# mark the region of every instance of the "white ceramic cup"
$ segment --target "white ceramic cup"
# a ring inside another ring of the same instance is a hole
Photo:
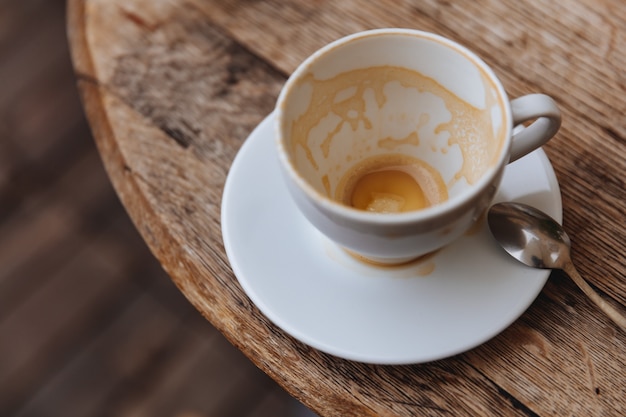
[[[278,155],[287,186],[299,209],[312,224],[331,240],[355,254],[377,263],[394,264],[405,262],[441,248],[458,238],[485,212],[497,191],[505,165],[544,145],[560,128],[560,113],[552,98],[541,94],[532,94],[510,101],[496,75],[481,59],[461,45],[435,34],[406,29],[379,29],[354,34],[331,43],[314,53],[297,68],[283,87],[275,108]],[[423,166],[436,173],[438,184],[443,184],[448,198],[423,209],[399,213],[377,213],[356,209],[338,201],[338,189],[362,161],[390,156],[405,155],[423,162]]]

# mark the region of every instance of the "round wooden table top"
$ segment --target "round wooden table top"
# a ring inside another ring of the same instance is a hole
[[[337,1],[97,0],[69,0],[68,28],[75,69],[84,106],[106,168],[119,196],[150,249],[189,301],[239,349],[290,393],[321,416],[516,415],[626,416],[626,334],[607,319],[563,273],[554,272],[531,307],[506,330],[479,346],[464,353],[433,362],[401,366],[367,364],[333,357],[297,341],[267,319],[247,296],[232,271],[223,245],[220,210],[224,185],[231,163],[250,132],[271,112],[284,81],[304,58],[329,41],[360,30],[383,27],[409,27],[437,33],[467,45],[494,68],[511,97],[539,91],[553,96],[563,112],[563,125],[557,136],[544,147],[556,173],[562,192],[564,224],[573,241],[573,258],[583,276],[612,303],[624,309],[626,305],[626,201],[624,179],[626,159],[626,8],[623,0],[543,0],[462,2],[434,1]]]

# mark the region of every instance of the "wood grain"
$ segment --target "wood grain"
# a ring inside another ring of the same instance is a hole
[[[554,96],[563,110],[564,127],[546,147],[562,186],[565,224],[574,239],[574,255],[584,276],[614,301],[626,305],[626,282],[623,256],[626,239],[623,173],[626,166],[626,136],[623,62],[625,14],[622,2],[477,2],[461,6],[452,2],[348,2],[148,1],[75,0],[70,2],[70,40],[83,101],[111,180],[145,241],[189,301],[237,347],[298,399],[323,416],[462,415],[621,415],[626,414],[626,340],[563,275],[554,273],[538,300],[514,325],[488,343],[457,357],[422,365],[392,367],[367,365],[337,359],[300,344],[270,323],[246,297],[229,268],[221,240],[219,206],[227,169],[248,132],[271,110],[282,83],[299,62],[323,44],[349,32],[381,26],[408,26],[437,32],[457,40],[477,51],[498,72],[511,96],[540,91]]]

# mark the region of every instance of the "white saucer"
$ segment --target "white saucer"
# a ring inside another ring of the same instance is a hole
[[[540,292],[549,275],[549,271],[532,269],[522,265],[507,255],[492,238],[485,222],[453,244],[419,263],[395,268],[379,268],[359,262],[317,232],[297,210],[283,182],[274,148],[273,119],[271,113],[251,134],[237,155],[226,181],[222,204],[222,230],[226,251],[235,274],[248,296],[271,321],[298,340],[327,353],[347,359],[378,364],[404,364],[425,362],[443,358],[468,350],[490,339],[515,321],[529,306]],[[535,206],[560,221],[562,214],[560,191],[552,166],[541,149],[507,166],[497,201],[519,201]]]

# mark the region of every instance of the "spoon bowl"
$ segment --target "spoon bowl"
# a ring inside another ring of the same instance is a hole
[[[488,216],[488,221],[491,232],[504,249],[515,258],[527,265],[535,268],[550,269],[563,269],[570,256],[570,238],[559,224],[546,214],[530,206],[518,203],[501,203],[493,206],[490,210]]]
[[[571,260],[570,251],[571,243],[570,239],[560,224],[555,220],[538,209],[524,204],[508,202],[493,205],[488,212],[488,223],[493,236],[510,255],[519,261],[531,267],[546,269],[562,269],[581,289],[585,294],[617,324],[626,331],[626,317],[622,315],[597,293],[590,286],[578,273]]]

